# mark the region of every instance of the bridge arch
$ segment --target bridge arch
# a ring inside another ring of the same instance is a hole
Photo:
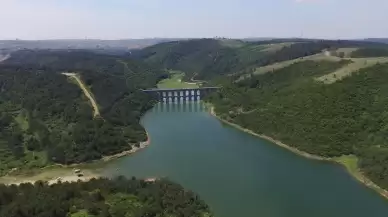
[[[191,88],[169,89],[149,89],[141,90],[144,92],[152,95],[156,97],[159,101],[169,103],[169,102],[188,101],[199,101],[205,96],[210,93],[217,91],[220,87],[201,87],[199,88]]]

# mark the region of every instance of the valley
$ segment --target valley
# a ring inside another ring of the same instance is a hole
[[[190,88],[196,88],[200,86],[196,83],[191,81],[189,82],[182,81],[185,75],[185,73],[184,72],[176,71],[170,71],[169,74],[169,78],[162,80],[157,84],[157,87],[163,89],[171,89]]]
[[[388,208],[388,203],[362,183],[384,196],[388,187],[386,153],[388,142],[385,138],[387,121],[385,109],[388,105],[386,88],[388,67],[387,45],[372,42],[316,40],[276,40],[253,42],[225,39],[196,39],[161,43],[122,55],[101,54],[84,50],[23,50],[15,52],[0,65],[0,126],[0,181],[9,185],[23,182],[48,181],[52,186],[57,181],[86,181],[70,184],[77,187],[105,181],[105,176],[116,182],[114,177],[124,175],[129,179],[133,176],[163,184],[166,177],[197,193],[210,205],[210,209],[201,206],[194,210],[202,210],[200,216],[210,216],[233,217],[240,213],[245,217],[261,215],[274,217],[295,216],[343,216],[347,214],[363,217],[373,209],[377,216],[384,216]],[[147,89],[196,88],[202,85],[221,88],[204,98],[206,105],[199,102],[163,102],[142,91]],[[324,211],[312,203],[297,199],[297,195],[302,194],[308,198],[312,197],[330,207]],[[93,209],[83,204],[71,213],[78,215],[92,213]],[[351,205],[349,195],[353,195],[364,205],[357,209]],[[219,120],[262,138],[256,138],[221,124]],[[74,170],[79,168],[85,173],[81,178],[74,175]],[[221,192],[229,192],[233,199],[223,200]],[[338,192],[339,196],[337,202],[328,191]],[[204,184],[204,180],[219,186],[211,188]],[[298,183],[305,183],[309,190],[304,192]],[[282,205],[286,191],[288,205]],[[109,201],[110,193],[106,192],[102,196]],[[298,208],[310,210],[302,214]],[[230,179],[229,169],[236,177]],[[326,161],[341,163],[343,167]],[[239,198],[240,193],[248,199]],[[291,178],[290,172],[298,175]],[[344,207],[336,207],[339,202]]]

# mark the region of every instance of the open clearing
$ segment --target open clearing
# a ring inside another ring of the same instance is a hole
[[[280,62],[265,66],[256,68],[254,72],[252,73],[255,75],[265,74],[265,73],[274,71],[283,68],[287,67],[295,63],[297,63],[309,60],[316,61],[324,61],[322,60],[331,61],[339,61],[342,59],[341,58],[333,56],[327,56],[322,53],[318,54],[312,55],[311,56],[303,57],[291,60],[285,61]],[[240,77],[237,81],[245,79],[250,77],[251,76],[246,74],[241,76]]]
[[[38,174],[30,176],[6,176],[0,177],[0,183],[5,184],[15,184],[17,185],[23,183],[34,183],[37,181],[46,181],[50,184],[53,184],[59,181],[64,182],[77,182],[78,180],[82,181],[86,181],[92,178],[96,178],[99,176],[90,170],[84,169],[82,171],[82,176],[77,176],[79,175],[75,173],[73,168],[50,168]]]
[[[309,60],[316,61],[335,61],[333,62],[339,61],[342,59],[341,58],[333,56],[328,56],[321,53],[322,54],[317,54],[305,57],[303,57],[287,61],[285,61],[277,63],[270,65],[257,68],[256,69],[254,73],[255,74],[263,74],[279,69],[284,68],[291,65],[295,63],[301,62]]]
[[[220,42],[222,46],[234,48],[238,48],[244,46],[244,42],[239,40],[229,39],[221,39]]]
[[[80,78],[76,73],[62,73],[62,74],[67,76],[73,79],[77,82],[79,86],[83,91],[86,97],[88,98],[92,105],[94,112],[94,117],[100,116],[100,112],[97,104],[95,100],[90,92],[86,87]]]
[[[321,81],[327,84],[329,84],[341,79],[352,74],[354,72],[358,70],[372,66],[379,63],[388,63],[388,57],[382,57],[360,58],[339,58],[341,57],[327,55],[323,53],[319,53],[321,54],[317,54],[309,56],[281,62],[261,67],[256,68],[253,74],[256,75],[264,74],[270,72],[283,68],[287,67],[295,63],[311,60],[309,61],[331,61],[335,62],[343,60],[351,60],[351,63],[333,72],[320,77],[316,78],[316,80]],[[345,56],[350,54],[358,48],[340,48],[335,52],[344,52]],[[250,77],[250,75],[246,74],[241,76],[236,80],[239,81]]]
[[[278,43],[262,45],[261,46],[263,49],[260,51],[267,52],[275,52],[284,48],[285,47],[291,46],[291,45],[295,43],[296,42],[285,42],[281,43]]]
[[[333,83],[338,80],[340,80],[347,76],[349,76],[354,72],[363,68],[366,68],[375,65],[379,63],[388,63],[388,57],[378,57],[374,58],[348,58],[354,62],[352,63],[351,63],[333,72],[320,77],[315,80],[321,81],[327,84]]]
[[[183,88],[197,88],[199,87],[197,83],[194,83],[182,82],[183,76],[184,78],[184,73],[179,71],[170,71],[170,78],[165,79],[160,81],[157,86],[159,88],[171,89],[176,88],[176,89]]]
[[[337,54],[342,53],[344,53],[344,57],[350,58],[352,53],[360,48],[340,48],[336,50],[336,52]]]

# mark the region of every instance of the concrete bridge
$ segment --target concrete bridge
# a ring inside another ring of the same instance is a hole
[[[198,88],[192,88],[170,89],[161,89],[157,88],[153,89],[147,89],[142,91],[147,93],[152,94],[157,97],[158,100],[162,102],[170,102],[191,101],[198,101],[208,94],[217,90],[220,87],[202,87]]]

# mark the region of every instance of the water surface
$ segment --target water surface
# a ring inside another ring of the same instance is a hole
[[[151,143],[149,147],[133,155],[114,161],[105,168],[104,174],[111,176],[119,175],[134,176],[142,178],[155,177],[166,177],[196,192],[205,200],[217,217],[388,217],[388,202],[374,191],[364,186],[349,175],[341,166],[326,162],[307,159],[262,139],[255,137],[223,124],[207,112],[203,104],[197,103],[188,104],[158,104],[143,117],[142,123],[150,135]]]

